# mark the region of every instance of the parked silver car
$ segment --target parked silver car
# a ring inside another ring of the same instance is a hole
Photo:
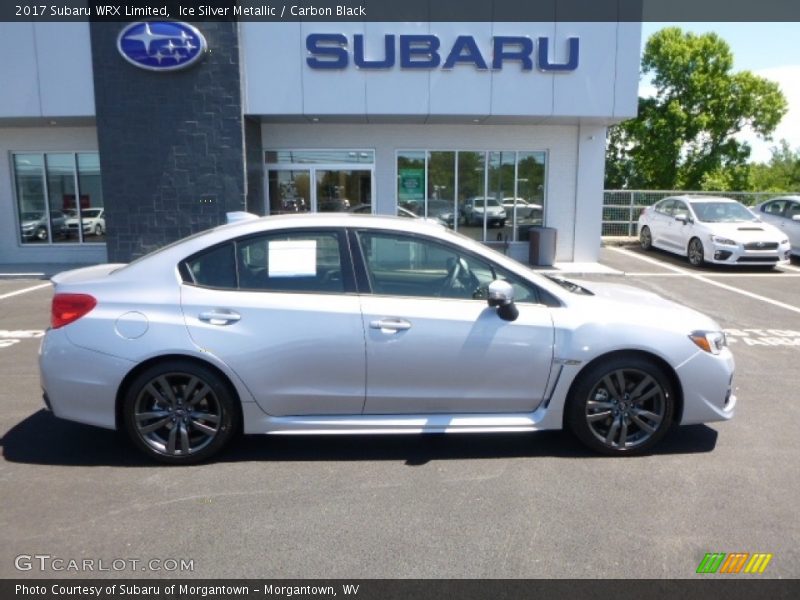
[[[790,241],[792,255],[800,257],[800,196],[781,196],[757,205],[751,210],[757,217],[783,231]]]
[[[719,325],[705,316],[648,292],[616,284],[580,283],[542,276],[481,244],[429,221],[391,217],[311,214],[247,219],[195,235],[127,265],[105,264],[62,273],[53,278],[52,326],[44,336],[40,352],[41,378],[47,404],[58,417],[112,429],[123,428],[138,447],[153,458],[172,463],[198,462],[217,453],[235,433],[303,434],[513,432],[568,428],[588,447],[612,455],[646,452],[658,443],[673,425],[725,420],[733,416],[736,399],[732,392],[734,362]]]

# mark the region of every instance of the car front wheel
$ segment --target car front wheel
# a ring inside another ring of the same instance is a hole
[[[689,243],[687,253],[689,262],[692,266],[699,267],[703,265],[704,261],[704,250],[702,242],[697,238],[692,238]]]
[[[155,365],[138,375],[127,389],[122,409],[125,429],[135,445],[146,454],[158,461],[175,464],[193,464],[207,459],[222,449],[235,432],[239,417],[239,406],[228,384],[214,371],[202,365],[189,361],[177,360]]]
[[[641,248],[646,251],[650,250],[652,247],[652,238],[651,233],[649,227],[645,226],[641,230],[639,236]]]
[[[610,455],[626,455],[643,453],[655,446],[666,434],[672,423],[674,408],[674,398],[672,388],[662,369],[646,359],[632,356],[616,358],[606,362],[598,363],[580,377],[572,391],[566,409],[566,424],[579,440],[593,450]]]

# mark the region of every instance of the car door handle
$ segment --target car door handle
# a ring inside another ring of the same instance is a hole
[[[386,332],[393,332],[410,329],[412,325],[409,321],[397,318],[383,318],[385,319],[374,320],[370,322],[370,327],[374,329],[379,329]]]
[[[224,311],[212,310],[210,311],[203,312],[198,315],[199,319],[213,325],[227,325],[239,321],[242,316],[234,311]]]

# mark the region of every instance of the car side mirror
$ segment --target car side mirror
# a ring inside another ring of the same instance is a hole
[[[519,315],[519,311],[514,302],[514,295],[513,286],[505,280],[496,280],[491,282],[488,288],[488,295],[487,302],[490,307],[496,307],[498,316],[502,319],[508,321],[513,321],[517,319]]]
[[[692,222],[691,218],[687,216],[681,215],[677,215],[679,216],[675,216],[675,220],[684,224],[685,225],[691,222]]]

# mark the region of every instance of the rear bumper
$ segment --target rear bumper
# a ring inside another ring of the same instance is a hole
[[[42,339],[39,355],[41,385],[45,404],[59,418],[116,430],[116,394],[124,377],[135,366],[132,362],[76,346],[70,342],[62,329],[54,330],[50,329]]]

